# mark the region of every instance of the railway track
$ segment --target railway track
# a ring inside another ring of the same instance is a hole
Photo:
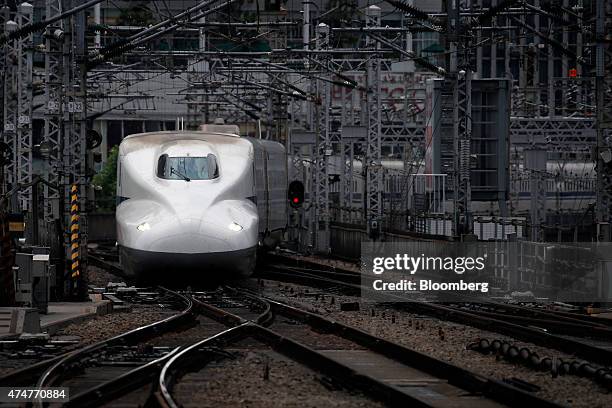
[[[518,384],[509,384],[474,373],[427,355],[315,314],[275,300],[262,297],[247,289],[226,287],[222,291],[181,294],[169,291],[183,306],[182,310],[172,317],[35,365],[1,378],[0,385],[70,386],[72,399],[64,406],[99,406],[112,401],[112,406],[130,406],[156,403],[164,407],[198,404],[180,388],[186,378],[198,384],[209,379],[206,367],[225,360],[237,350],[268,350],[319,373],[344,390],[353,390],[390,405],[495,407],[500,406],[525,406],[558,407],[556,403],[536,397]],[[362,289],[357,276],[347,273],[335,274],[325,271],[280,266],[268,268],[265,277],[315,286],[322,286],[334,293],[358,294]],[[466,310],[466,305],[459,304],[439,317],[451,319],[473,317],[498,320],[474,310]],[[590,327],[606,328],[592,322],[567,316],[562,322]],[[551,318],[544,312],[539,312],[533,319]],[[438,309],[440,305],[423,304]],[[415,306],[394,304],[394,307]]]
[[[595,340],[608,340],[612,339],[612,322],[605,319],[588,318],[591,316],[580,316],[586,318],[577,318],[551,312],[546,312],[530,310],[530,308],[496,303],[468,303],[462,302],[451,305],[455,308],[498,320],[503,319],[508,322],[542,329],[548,332],[571,338],[589,338]]]
[[[196,324],[186,330],[166,332],[147,341],[146,346],[151,347],[164,347],[173,350],[159,358],[121,371],[115,370],[106,376],[107,381],[99,382],[100,376],[105,374],[104,367],[99,365],[90,366],[87,371],[62,384],[62,386],[78,387],[81,391],[73,397],[65,406],[70,407],[88,407],[99,406],[103,402],[112,402],[112,406],[142,406],[148,403],[155,388],[155,383],[160,370],[168,360],[175,356],[178,351],[204,338],[216,335],[226,329],[225,325],[207,317],[202,313],[198,304],[193,302],[194,294],[183,294],[191,302]],[[252,306],[235,302],[228,302],[226,307],[247,309]],[[199,294],[214,299],[220,298],[217,293]],[[96,379],[94,385],[88,384],[90,379]],[[104,401],[100,400],[99,396],[104,396]]]
[[[557,404],[541,399],[507,384],[487,378],[418,352],[309,312],[274,300],[260,297],[251,292],[240,289],[225,288],[231,299],[240,299],[241,303],[257,304],[258,316],[240,314],[241,310],[198,298],[193,299],[208,316],[233,327],[223,332],[194,344],[178,352],[167,361],[160,374],[157,401],[162,407],[175,407],[194,404],[189,400],[194,393],[176,395],[173,391],[176,385],[187,373],[200,370],[219,356],[219,349],[227,349],[246,338],[260,343],[260,347],[267,347],[316,371],[323,373],[344,386],[361,391],[392,406],[414,406],[425,407],[458,406],[488,407],[499,406],[524,406],[557,407]]]
[[[69,384],[73,396],[77,396],[85,389],[92,387],[92,383],[104,382],[104,378],[113,378],[121,376],[125,379],[131,378],[129,374],[135,365],[155,364],[155,362],[174,350],[165,350],[161,348],[147,347],[146,342],[161,335],[193,325],[196,314],[193,304],[190,298],[173,291],[163,288],[159,290],[165,295],[173,299],[179,311],[171,316],[158,321],[121,334],[66,353],[51,359],[45,360],[8,374],[0,378],[0,385],[5,387],[28,386],[48,387]],[[103,394],[104,398],[113,398],[113,393]],[[90,371],[94,368],[101,368],[94,374]],[[70,405],[79,399],[71,398]]]
[[[471,302],[467,308],[465,300],[454,304],[442,304],[433,302],[413,301],[408,302],[403,298],[393,295],[386,295],[390,301],[384,304],[395,309],[419,313],[501,334],[584,358],[605,366],[612,366],[612,340],[610,323],[601,319],[565,313],[546,312],[518,306],[499,303],[484,304]],[[270,264],[258,277],[323,288],[342,289],[346,295],[374,294],[373,290],[362,284],[360,274],[301,267]],[[562,335],[565,329],[573,335]],[[509,313],[499,313],[500,310]]]

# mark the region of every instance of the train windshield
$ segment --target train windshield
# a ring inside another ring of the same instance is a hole
[[[164,179],[189,181],[194,180],[209,180],[219,177],[219,172],[215,155],[210,154],[205,157],[171,157],[166,154],[159,157],[157,176]]]

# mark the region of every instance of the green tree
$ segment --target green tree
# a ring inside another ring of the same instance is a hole
[[[96,209],[100,211],[114,211],[116,207],[116,195],[117,173],[118,146],[114,146],[109,152],[107,161],[105,165],[98,174],[95,175],[92,181],[96,189]]]

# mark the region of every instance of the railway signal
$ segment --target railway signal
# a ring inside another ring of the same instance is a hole
[[[288,196],[290,204],[293,208],[300,208],[304,201],[304,186],[302,182],[297,180],[293,180],[289,185],[288,192]]]

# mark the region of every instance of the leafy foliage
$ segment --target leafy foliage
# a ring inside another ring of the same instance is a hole
[[[116,206],[117,165],[118,155],[118,146],[114,146],[109,152],[107,161],[105,165],[99,173],[95,175],[92,181],[95,186],[101,187],[101,190],[96,189],[96,209],[100,211],[114,211]]]

